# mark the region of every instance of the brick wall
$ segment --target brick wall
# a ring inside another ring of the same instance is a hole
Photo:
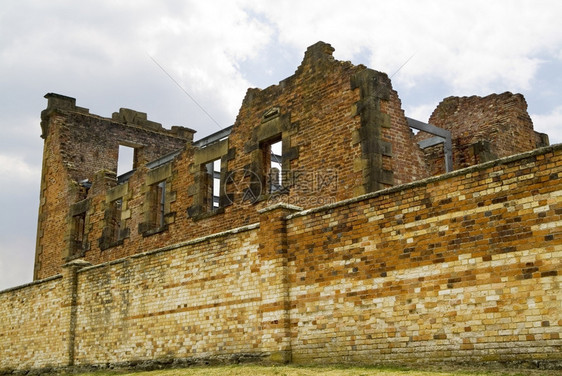
[[[545,135],[536,133],[533,129],[533,123],[527,111],[527,103],[522,95],[507,92],[502,94],[492,94],[485,97],[474,96],[466,97],[447,97],[436,108],[429,119],[429,123],[450,131],[453,143],[453,167],[457,169],[527,151],[543,146],[548,145],[548,139]],[[442,145],[426,149],[425,153],[433,175],[444,173],[443,154]],[[421,131],[415,139],[419,140],[430,136]]]
[[[228,139],[202,148],[192,143],[193,132],[185,128],[166,130],[159,124],[147,120],[145,114],[123,108],[110,119],[90,114],[87,109],[76,106],[73,98],[50,94],[48,108],[42,113],[42,125],[45,144],[35,275],[36,280],[60,273],[61,265],[73,258],[80,257],[95,265],[175,243],[257,222],[262,208],[281,202],[309,209],[428,176],[422,152],[415,143],[403,113],[399,99],[386,74],[333,59],[331,45],[320,42],[307,49],[303,60],[293,76],[263,90],[249,89]],[[200,180],[208,178],[202,171],[206,163],[215,159],[220,159],[222,183],[220,197],[221,207],[214,211],[203,208],[205,186]],[[265,146],[272,141],[282,141],[282,191],[269,193]],[[137,170],[119,186],[116,177],[118,144],[138,146]],[[149,221],[151,191],[157,180],[166,181],[165,222],[154,227]],[[111,206],[115,199],[122,199],[119,238],[114,239],[108,224],[112,221]],[[76,214],[83,215],[84,238],[78,251],[72,251]],[[174,150],[181,152],[164,167],[151,168],[147,162]],[[92,186],[88,190],[79,182],[87,178]],[[252,199],[243,199],[249,191]]]
[[[297,207],[278,205],[259,212],[258,222],[245,227],[88,268],[76,260],[64,269],[61,277],[0,293],[1,370],[26,369],[51,366],[155,363],[248,360],[263,361],[384,363],[388,362],[509,362],[526,365],[561,366],[561,333],[562,213],[562,146],[554,146],[317,208],[301,211]]]
[[[146,120],[146,114],[126,109],[122,109],[110,119],[90,114],[88,110],[75,105],[75,99],[55,94],[47,94],[48,104],[47,109],[42,112],[42,137],[45,141],[44,146],[38,227],[34,279],[42,279],[60,272],[62,264],[72,256],[70,249],[71,205],[93,197],[95,202],[87,205],[84,248],[77,256],[97,245],[102,230],[96,231],[96,215],[103,217],[103,208],[96,204],[104,200],[107,190],[117,184],[116,179],[119,145],[127,145],[135,148],[138,167],[147,161],[152,160],[184,147],[187,142],[191,142],[194,132],[184,127],[174,127],[170,130],[164,129],[160,124]],[[92,183],[91,191],[80,182],[84,181]],[[112,171],[112,176],[105,176]]]
[[[44,281],[0,292],[0,355],[0,372],[10,369],[24,369],[45,368],[67,364],[68,358],[68,310],[63,307],[66,298],[60,276],[56,276]]]
[[[391,90],[389,101],[384,103],[385,111],[389,116],[391,125],[397,124],[392,127],[387,127],[383,128],[383,139],[392,144],[392,155],[389,159],[390,169],[393,173],[394,180],[392,185],[398,185],[422,179],[431,176],[428,170],[427,162],[422,151],[417,145],[414,138],[414,134],[408,126],[397,92]]]
[[[449,361],[560,361],[562,315],[559,286],[562,272],[562,192],[561,187],[562,149],[558,147],[500,163],[491,163],[451,174],[447,178],[432,179],[393,189],[331,208],[324,208],[290,216],[287,223],[292,308],[291,312],[293,360],[297,362],[369,362],[373,360],[401,362]]]
[[[257,234],[255,229],[248,229],[229,236],[217,236],[169,251],[137,256],[97,267],[83,269],[79,274],[78,316],[76,335],[76,364],[117,363],[139,360],[154,359],[225,356],[254,353],[259,359],[262,351],[260,331],[262,327],[260,269],[257,256]]]

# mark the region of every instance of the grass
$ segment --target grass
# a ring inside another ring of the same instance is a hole
[[[424,370],[418,369],[371,367],[318,366],[298,366],[294,365],[276,366],[241,365],[230,365],[228,366],[213,366],[138,372],[120,371],[102,371],[80,374],[84,376],[204,376],[241,376],[245,375],[268,376],[385,376],[399,376],[403,375],[416,376],[450,376],[454,375],[477,376],[521,376],[525,375],[542,376],[562,375],[562,370],[535,370],[521,369],[517,370],[501,369],[442,369],[430,369]]]

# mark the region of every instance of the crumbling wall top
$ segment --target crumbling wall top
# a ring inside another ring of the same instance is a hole
[[[534,131],[532,121],[527,111],[527,104],[523,95],[506,92],[499,94],[493,94],[483,97],[478,96],[462,97],[447,97],[439,104],[430,117],[429,122],[436,126],[451,131],[454,147],[454,163],[455,169],[460,168],[494,159],[528,151],[548,144],[548,139]],[[426,136],[418,134],[415,138],[419,141]]]
[[[169,133],[178,137],[185,138],[192,142],[193,136],[196,131],[187,127],[173,126],[171,130],[168,130],[163,127],[161,123],[155,122],[147,119],[147,115],[146,113],[126,108],[120,108],[119,111],[112,114],[112,120],[116,121],[123,124],[138,126],[142,128],[157,132],[162,132]]]
[[[147,114],[142,112],[126,108],[120,108],[119,111],[112,114],[111,120],[122,124],[136,127],[155,132],[162,133],[175,137],[184,139],[188,142],[192,142],[196,130],[181,126],[173,126],[170,130],[163,127],[161,123],[155,122],[147,119]],[[89,109],[77,106],[75,98],[54,93],[49,93],[44,96],[48,101],[47,108],[41,112],[42,139],[46,137],[48,128],[48,119],[51,114],[56,111],[69,111],[99,117],[95,115],[90,115]]]
[[[89,110],[86,108],[76,106],[76,100],[75,98],[62,95],[54,93],[49,93],[44,96],[48,101],[47,107],[46,111],[59,109],[66,110],[71,110],[83,113],[89,113]]]
[[[148,120],[146,113],[126,108],[120,108],[118,112],[114,112],[112,115],[112,120],[125,124],[131,124],[136,125],[156,131],[163,131],[164,129],[161,123],[156,122]]]
[[[335,50],[330,44],[320,41],[313,45],[308,47],[305,53],[303,60],[300,65],[297,69],[296,74],[307,72],[308,73],[312,72],[322,67],[327,64],[333,63],[337,60],[333,57],[333,53]]]

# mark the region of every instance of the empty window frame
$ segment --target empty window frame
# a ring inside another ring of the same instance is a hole
[[[152,185],[151,188],[151,196],[152,200],[151,205],[151,222],[154,228],[159,228],[165,226],[165,212],[166,190],[166,181],[162,181]]]
[[[110,216],[108,220],[109,234],[111,244],[117,242],[121,239],[122,226],[121,225],[121,218],[123,202],[122,198],[120,198],[115,200],[110,203],[111,207],[110,208]]]
[[[80,213],[72,217],[71,242],[71,256],[79,255],[84,249],[85,222],[86,213]]]
[[[206,163],[202,165],[205,178],[203,184],[203,198],[204,207],[206,211],[212,211],[220,207],[221,171],[221,159],[217,159]]]
[[[266,187],[267,193],[274,193],[282,190],[283,177],[282,164],[282,141],[279,137],[269,142],[263,143],[264,161],[263,165],[265,170],[264,174],[266,182]]]
[[[135,169],[136,167],[135,158],[136,160],[136,149],[132,147],[123,145],[119,145],[117,165],[117,176],[120,176],[126,173]]]

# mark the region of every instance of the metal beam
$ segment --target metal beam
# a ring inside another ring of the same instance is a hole
[[[230,126],[210,135],[203,138],[193,143],[193,145],[197,147],[202,148],[214,142],[222,139],[229,136],[232,130],[233,126]]]
[[[163,165],[170,162],[177,156],[182,152],[182,149],[179,149],[161,157],[155,160],[148,162],[146,165],[147,168],[152,169]]]
[[[271,161],[275,163],[282,163],[282,155],[277,154],[273,153],[271,153]]]
[[[440,144],[445,142],[445,138],[443,138],[439,136],[436,136],[431,138],[422,140],[418,142],[418,145],[423,149]]]
[[[135,173],[136,169],[133,169],[118,176],[117,178],[118,184],[122,184],[129,180],[130,177]]]
[[[448,136],[450,137],[450,132],[447,130],[437,127],[433,125],[422,122],[408,117],[406,117],[408,124],[411,128],[417,129],[431,134],[445,138]]]
[[[420,121],[407,117],[406,118],[409,126],[412,128],[429,133],[443,139],[444,146],[445,168],[446,172],[450,172],[453,170],[452,147],[452,143],[451,132],[445,129],[440,128],[430,124],[424,123]],[[417,144],[423,149],[437,144],[441,142],[436,142],[436,137],[427,140],[428,145],[422,147],[421,142]]]

